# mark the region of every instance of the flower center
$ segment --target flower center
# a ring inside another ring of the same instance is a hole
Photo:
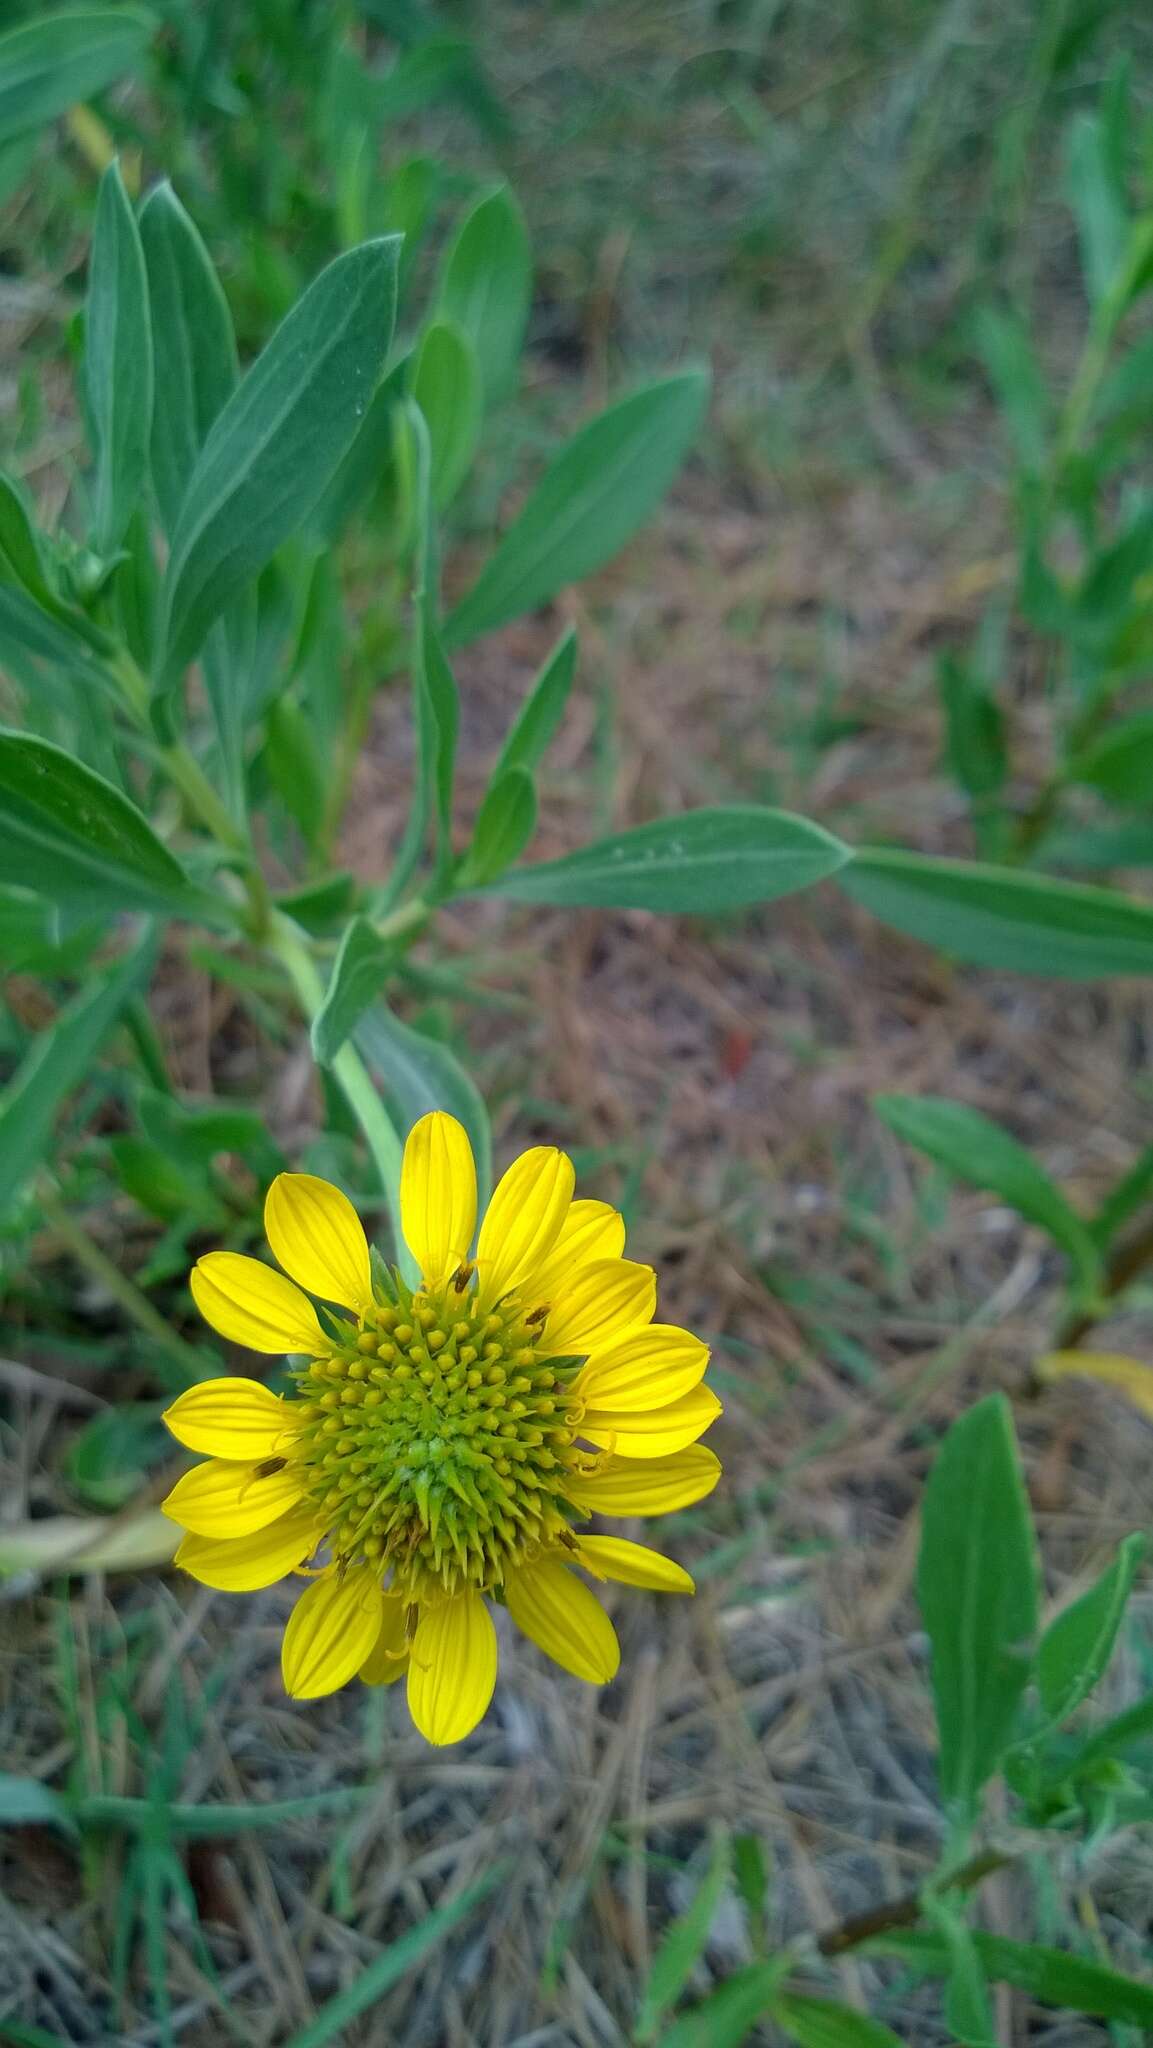
[[[565,1483],[582,1461],[572,1441],[579,1410],[567,1391],[578,1362],[545,1357],[541,1322],[512,1297],[494,1308],[484,1308],[459,1273],[442,1290],[411,1292],[396,1279],[397,1303],[373,1307],[330,1357],[315,1361],[301,1372],[300,1392],[305,1401],[298,1451],[309,1471],[309,1497],[326,1516],[333,1557],[340,1562],[364,1561],[392,1577],[392,1589],[414,1602],[437,1592],[499,1589],[509,1565],[567,1537],[573,1513]]]

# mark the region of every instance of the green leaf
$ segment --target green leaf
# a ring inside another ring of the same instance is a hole
[[[128,7],[112,9],[78,9],[42,15],[0,36],[0,146],[57,118],[73,106],[101,92],[138,64],[155,32],[155,19],[143,10]]]
[[[321,1066],[330,1066],[340,1049],[380,993],[387,978],[393,951],[368,920],[359,916],[350,921],[342,939],[322,1005],[311,1024],[311,1040],[314,1058]]]
[[[939,1771],[944,1799],[964,1822],[976,1816],[981,1791],[1005,1751],[1029,1672],[1036,1617],[1036,1568],[1033,1533],[1008,1402],[998,1393],[978,1403],[952,1426],[941,1447],[925,1492],[917,1584],[919,1603],[932,1646],[932,1679],[940,1746]]]
[[[375,391],[390,347],[395,311],[398,240],[386,237],[346,252],[327,267],[294,306],[214,422],[188,484],[174,532],[165,585],[167,638],[165,678],[169,688],[198,652],[212,624],[307,518],[351,445]]]
[[[450,830],[459,714],[458,690],[436,627],[436,533],[430,495],[431,460],[427,426],[418,407],[407,401],[398,416],[397,453],[412,553],[411,670],[416,763],[406,827],[381,904],[389,909],[397,900],[421,859],[432,822],[437,882],[446,878],[451,860]]]
[[[0,659],[6,658],[16,669],[19,652],[30,655],[79,678],[92,691],[109,688],[108,676],[95,662],[90,645],[78,626],[47,611],[25,588],[0,583]]]
[[[1135,714],[1118,722],[1090,749],[1069,763],[1068,772],[1074,779],[1092,786],[1114,802],[1145,809],[1153,803],[1153,711]]]
[[[196,889],[135,805],[110,783],[53,743],[28,734],[0,727],[0,882],[34,887],[52,900],[116,914],[134,908],[201,918],[217,925],[231,922],[224,904]]]
[[[308,846],[315,850],[324,826],[327,790],[323,759],[318,752],[316,735],[297,702],[283,697],[271,704],[267,716],[267,731],[263,760],[271,783],[300,830]]]
[[[642,908],[667,913],[715,914],[788,895],[834,872],[850,857],[849,850],[816,824],[781,811],[749,805],[696,809],[640,826],[582,848],[568,856],[505,874],[492,892],[519,900],[557,905]]]
[[[1088,1225],[1095,1244],[1101,1251],[1106,1251],[1118,1233],[1143,1204],[1153,1189],[1153,1144],[1144,1148],[1131,1167],[1115,1184]]]
[[[1007,1983],[1056,2008],[1126,2022],[1148,2030],[1153,2024],[1153,1987],[1099,1965],[1058,1950],[978,1932],[971,1939],[990,1980]],[[868,1953],[899,1956],[932,1974],[945,1975],[949,1967],[949,1950],[939,1934],[901,1930],[869,1942]]]
[[[473,345],[487,403],[491,406],[509,395],[515,386],[532,291],[532,254],[522,212],[506,184],[481,197],[462,221],[444,255],[436,303],[439,316],[456,324]]]
[[[837,2003],[824,1999],[793,1993],[784,1993],[774,2000],[772,2010],[774,2018],[804,2048],[902,2048],[898,2037],[884,2024]]]
[[[59,1013],[51,1026],[41,1030],[34,1045],[0,1095],[0,1214],[7,1210],[39,1164],[51,1140],[55,1117],[62,1100],[87,1078],[94,1058],[122,1011],[149,973],[155,949],[147,939],[104,977],[96,980]]]
[[[182,1167],[203,1171],[222,1153],[234,1153],[244,1158],[246,1165],[262,1179],[272,1179],[284,1164],[261,1115],[234,1102],[220,1101],[206,1105],[188,1104],[156,1091],[141,1091],[137,1102],[142,1127],[152,1143]]]
[[[459,719],[459,697],[456,682],[433,621],[431,602],[426,595],[419,608],[418,657],[427,714],[423,727],[426,766],[430,774],[436,829],[436,856],[439,871],[445,868],[451,856],[450,837]]]
[[[50,588],[40,548],[39,538],[28,502],[22,487],[0,471],[0,579],[23,587],[38,604],[51,609],[56,601]]]
[[[480,376],[473,345],[461,329],[443,320],[428,326],[422,337],[413,372],[411,394],[423,414],[428,427],[431,453],[431,487],[434,504],[440,509],[449,506],[472,465],[480,435],[482,412]]]
[[[153,404],[153,348],[146,273],[138,228],[123,183],[117,160],[104,173],[99,188],[90,261],[84,349],[84,376],[96,456],[93,544],[97,552],[108,557],[118,549],[147,481]]]
[[[945,1895],[928,1894],[925,1910],[938,1927],[950,1957],[944,2003],[946,2024],[963,2048],[999,2048],[985,1970],[971,1932],[958,1902]]]
[[[490,786],[495,785],[506,770],[517,766],[533,771],[542,759],[562,720],[574,678],[579,644],[575,627],[569,627],[542,666],[508,734],[492,776]]]
[[[61,1796],[38,1779],[0,1772],[0,1826],[56,1826],[69,1833],[76,1833],[76,1824],[70,1808]],[[0,2020],[0,2039],[6,2030],[6,2022]]]
[[[160,402],[154,408],[151,443],[152,478],[166,533],[174,532],[183,496],[210,429],[234,390],[237,378],[236,346],[227,302],[202,237],[167,181],[151,190],[140,213],[139,228],[148,279],[154,356],[162,371]]]
[[[978,312],[975,323],[975,337],[978,353],[994,390],[1016,458],[1023,468],[1040,474],[1047,463],[1049,401],[1047,388],[1027,331],[1015,314],[989,305]]]
[[[672,482],[700,427],[708,397],[708,378],[702,370],[659,380],[605,411],[578,432],[556,456],[468,594],[449,618],[444,633],[448,647],[462,645],[546,603],[564,586],[580,581],[613,557],[649,517]]]
[[[1129,240],[1130,226],[1127,206],[1099,116],[1082,110],[1073,118],[1067,139],[1066,184],[1077,224],[1086,289],[1095,307],[1107,298],[1115,281]]]
[[[507,1880],[507,1864],[498,1862],[448,1903],[423,1913],[415,1926],[408,1933],[381,1949],[351,1983],[320,2007],[314,2018],[285,2043],[285,2048],[327,2048],[327,2044],[346,2040],[348,2027],[361,2014],[379,2001],[391,1987],[417,1969],[426,1957],[500,1884]]]
[[[402,398],[410,361],[406,353],[394,365],[378,387],[352,443],[305,522],[308,538],[316,546],[331,547],[359,512],[372,503],[393,471],[397,405]]]
[[[675,2021],[659,2038],[659,2048],[741,2048],[758,2019],[775,2007],[777,1989],[789,1963],[788,1957],[752,1964],[734,1973],[716,1991]]]
[[[514,766],[503,773],[489,785],[476,820],[471,843],[457,872],[454,886],[462,891],[478,888],[496,880],[518,857],[533,837],[537,820],[537,797],[532,775],[524,767]]]
[[[1147,1539],[1139,1532],[1122,1540],[1115,1558],[1093,1587],[1056,1617],[1043,1635],[1037,1651],[1037,1680],[1042,1702],[1051,1726],[1061,1724],[1092,1691],[1110,1661],[1134,1581],[1147,1547]]]
[[[873,1098],[875,1110],[889,1128],[960,1179],[998,1194],[1024,1217],[1040,1226],[1068,1253],[1083,1280],[1092,1285],[1099,1271],[1099,1259],[1090,1231],[1031,1153],[995,1122],[966,1105],[942,1098],[883,1094]]]
[[[707,1947],[712,1926],[729,1874],[729,1841],[726,1833],[718,1831],[713,1842],[709,1865],[686,1912],[673,1921],[665,1933],[655,1954],[641,1998],[633,2036],[638,2044],[653,2042],[663,2017],[680,1996]]]
[[[276,906],[311,933],[325,937],[343,923],[353,908],[358,896],[358,888],[355,878],[347,871],[340,871],[275,898]]]
[[[171,1440],[160,1419],[160,1403],[121,1404],[103,1410],[81,1427],[70,1441],[61,1464],[66,1479],[84,1505],[112,1512],[125,1506],[146,1482],[149,1473],[170,1455]]]
[[[1153,908],[1114,891],[985,864],[939,859],[888,849],[858,851],[838,881],[845,892],[886,923],[953,956],[979,965],[1072,980],[1153,973]]]
[[[354,1036],[363,1058],[374,1069],[398,1110],[398,1126],[405,1132],[427,1112],[440,1108],[457,1118],[468,1132],[476,1164],[480,1200],[483,1207],[491,1184],[491,1134],[485,1102],[450,1048],[401,1022],[382,1000],[378,1000],[357,1025]]]
[[[1008,769],[1003,713],[969,664],[947,655],[939,665],[938,682],[946,718],[946,759],[950,772],[966,794],[978,799],[992,797],[1002,788]]]

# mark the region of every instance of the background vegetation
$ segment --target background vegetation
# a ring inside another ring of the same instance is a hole
[[[337,251],[403,229],[401,337],[411,341],[442,309],[460,222],[506,180],[536,264],[522,370],[488,376],[483,432],[435,435],[450,618],[564,436],[647,380],[713,370],[713,406],[660,512],[608,566],[453,651],[461,712],[451,850],[503,870],[521,826],[475,828],[530,684],[575,627],[580,659],[549,753],[533,757],[536,861],[692,806],[783,806],[861,850],[838,878],[785,901],[663,917],[647,900],[469,893],[467,865],[385,961],[390,1006],[362,1054],[402,1117],[414,1045],[440,1089],[477,1086],[500,1158],[538,1138],[573,1150],[585,1189],[620,1202],[676,1316],[714,1344],[727,1483],[662,1531],[701,1587],[683,1609],[622,1600],[623,1675],[603,1696],[555,1680],[522,1645],[503,1666],[495,1712],[461,1752],[430,1754],[391,1693],[290,1708],[277,1679],[278,1593],[237,1608],[137,1562],[173,1469],[158,1405],[215,1357],[184,1291],[189,1258],[210,1242],[253,1243],[263,1183],[282,1160],[335,1175],[385,1224],[380,1186],[330,1062],[314,1064],[286,976],[226,935],[175,922],[158,957],[93,976],[99,930],[32,894],[27,839],[2,875],[0,1442],[0,2040],[43,2043],[457,2044],[1032,2042],[1063,2048],[1148,2035],[1150,1608],[1139,1571],[1149,1495],[1148,1240],[1153,544],[1146,445],[1153,395],[1153,29],[1142,8],[1093,1],[511,5],[165,4],[121,14],[117,63],[29,123],[0,89],[0,461],[20,488],[0,508],[4,722],[17,726],[58,659],[13,627],[30,570],[20,507],[35,509],[57,628],[147,640],[148,601],[82,543],[93,382],[90,245],[112,155],[133,199],[167,176],[217,266],[246,363]],[[247,762],[262,875],[330,967],[352,908],[380,923],[385,856],[402,849],[424,760],[407,693],[412,532],[391,444],[335,521],[341,612],[308,555],[310,606]],[[114,767],[105,714],[78,737],[71,701],[33,729]],[[159,779],[148,795],[163,826],[187,822]],[[1012,1654],[1061,1613],[1033,1666]],[[202,755],[228,803],[228,753]],[[979,1628],[949,1599],[971,1584]]]

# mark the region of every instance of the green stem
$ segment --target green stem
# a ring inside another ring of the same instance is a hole
[[[199,820],[222,845],[251,861],[251,847],[186,744],[181,741],[171,746],[157,748],[155,756]],[[151,735],[149,712],[150,685],[126,648],[120,646],[111,665],[121,688],[125,702],[140,730]]]
[[[117,1267],[51,1190],[41,1185],[37,1195],[44,1218],[75,1259],[115,1301],[127,1317],[178,1364],[190,1385],[205,1377],[202,1357],[177,1334],[130,1278]]]
[[[155,1088],[160,1092],[171,1097],[176,1092],[169,1074],[158,1032],[144,997],[137,996],[131,999],[123,1014],[124,1022],[135,1045],[143,1068]]]
[[[237,826],[188,747],[182,742],[159,750],[159,761],[171,780],[184,796],[190,808],[221,845],[251,862],[251,848],[243,832]]]
[[[403,1150],[401,1140],[357,1051],[347,1042],[333,1060],[331,1071],[357,1119],[375,1163],[394,1224],[398,1224],[400,1179]],[[268,945],[284,967],[309,1024],[322,1006],[324,991],[317,969],[295,926],[282,915],[274,914],[268,936]]]

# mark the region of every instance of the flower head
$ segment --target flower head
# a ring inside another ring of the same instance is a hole
[[[503,1602],[520,1628],[566,1670],[597,1684],[614,1677],[620,1654],[611,1620],[577,1572],[662,1591],[692,1592],[690,1576],[662,1554],[622,1538],[578,1533],[593,1514],[653,1516],[692,1504],[712,1491],[721,1468],[698,1440],[721,1407],[702,1381],[709,1353],[691,1333],[653,1322],[657,1293],[652,1269],[624,1259],[624,1221],[609,1205],[575,1198],[572,1162],[551,1147],[526,1151],[501,1178],[476,1236],[477,1177],[466,1131],[439,1111],[423,1118],[409,1134],[403,1161],[400,1227],[421,1279],[415,1287],[373,1258],[354,1208],[338,1189],[309,1175],[279,1175],[265,1201],[266,1236],[284,1274],[251,1257],[216,1251],[199,1260],[190,1281],[199,1309],[221,1335],[255,1350],[294,1356],[295,1394],[282,1400],[253,1378],[220,1378],[191,1387],[165,1413],[179,1442],[209,1457],[178,1482],[163,1507],[186,1531],[176,1561],[203,1584],[229,1591],[255,1590],[296,1571],[311,1579],[286,1625],[282,1661],[286,1689],[297,1697],[320,1697],[358,1676],[371,1686],[406,1676],[410,1711],[428,1741],[445,1744],[467,1735],[487,1710],[496,1678],[496,1636],[487,1601]]]

